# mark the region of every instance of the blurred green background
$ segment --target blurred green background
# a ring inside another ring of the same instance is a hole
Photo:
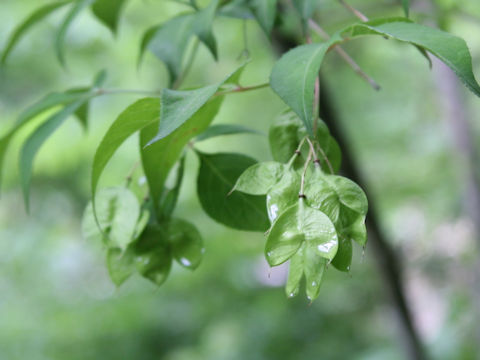
[[[200,359],[406,359],[401,331],[372,252],[367,245],[364,257],[358,246],[350,275],[329,268],[319,297],[312,305],[302,296],[288,300],[284,294],[285,267],[269,270],[263,258],[264,235],[234,231],[218,225],[204,214],[195,195],[197,158],[187,155],[187,172],[176,214],[195,223],[204,237],[206,252],[203,263],[194,273],[175,265],[167,283],[158,289],[141,277],[133,277],[118,289],[109,281],[101,244],[84,241],[80,227],[82,212],[89,199],[90,167],[96,145],[119,112],[137,98],[131,95],[114,95],[93,100],[89,130],[86,134],[75,120],[67,122],[43,147],[35,163],[30,215],[26,215],[16,173],[21,135],[7,155],[6,172],[0,204],[0,359],[158,359],[177,360]],[[465,193],[468,165],[456,143],[442,82],[447,71],[436,61],[432,70],[415,48],[380,38],[364,38],[344,47],[383,88],[376,93],[334,54],[330,54],[322,70],[359,165],[373,195],[370,200],[379,207],[383,231],[401,259],[406,293],[416,324],[432,359],[475,359],[478,355],[476,305],[480,300],[473,295],[480,285],[473,275],[477,256],[475,223],[468,214]],[[135,65],[142,31],[185,9],[169,1],[137,1],[128,4],[116,39],[86,11],[78,18],[67,35],[67,70],[60,69],[52,49],[54,33],[65,13],[57,12],[23,40],[0,75],[0,133],[6,132],[22,109],[46,93],[90,83],[96,71],[108,69],[107,88],[161,89],[166,83],[166,70],[150,53],[138,72]],[[219,18],[213,27],[219,43],[220,60],[217,64],[203,47],[186,85],[203,85],[220,79],[234,68],[243,47],[242,21]],[[284,106],[269,88],[257,92],[229,95],[215,123],[240,123],[265,132]],[[252,60],[243,77],[245,86],[266,82],[277,55],[256,23],[248,23],[248,41]],[[480,13],[480,6],[472,0],[463,2],[464,10],[447,19],[450,32],[465,38],[472,52],[475,74],[480,74],[480,21],[473,16]],[[240,135],[209,140],[199,146],[206,152],[240,151],[265,161],[270,158],[266,137]],[[121,184],[138,157],[137,138],[132,138],[121,148],[102,177],[102,186]],[[1,0],[0,8],[0,48],[15,25],[42,2],[31,0]],[[480,132],[480,100],[463,88],[457,89],[470,125],[469,133],[477,145]],[[334,1],[324,1],[319,19],[330,31],[353,18]],[[381,14],[401,15],[401,7],[394,1],[353,1],[373,16]],[[411,12],[426,24],[434,20],[420,2]]]

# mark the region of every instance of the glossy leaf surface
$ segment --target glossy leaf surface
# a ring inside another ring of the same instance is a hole
[[[277,218],[277,217],[293,205],[298,202],[300,187],[301,177],[299,173],[291,169],[286,171],[280,180],[267,194],[267,210],[270,221],[272,224]]]
[[[273,224],[268,236],[265,251],[267,260],[272,267],[278,265],[289,259],[298,249],[304,240],[306,243],[305,251],[312,251],[319,256],[331,260],[335,256],[338,246],[338,240],[334,225],[324,213],[307,206],[301,198],[297,203],[289,208],[279,216]]]

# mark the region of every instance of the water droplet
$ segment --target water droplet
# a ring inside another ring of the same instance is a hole
[[[289,298],[293,298],[295,295],[294,291],[293,293],[292,291],[288,296]]]
[[[182,257],[180,260],[181,264],[187,267],[191,266],[191,262],[187,259]]]
[[[271,252],[267,252],[267,256],[270,257],[272,256],[272,253]]]
[[[347,269],[347,271],[350,271],[350,266],[348,266]]]
[[[317,283],[318,282],[314,281],[310,284],[315,287],[316,285],[317,287]]]
[[[207,249],[203,248],[201,250],[201,254],[204,254],[206,250]]]

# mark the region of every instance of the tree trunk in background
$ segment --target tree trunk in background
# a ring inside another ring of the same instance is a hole
[[[450,138],[456,151],[453,156],[457,158],[460,163],[460,168],[462,176],[460,186],[463,191],[463,214],[472,221],[474,225],[477,253],[480,253],[480,183],[477,151],[474,145],[474,132],[469,120],[469,116],[464,97],[464,90],[462,85],[452,70],[435,57],[433,66],[436,83],[438,90],[438,101],[443,110],[444,119],[448,125]],[[474,282],[471,286],[476,314],[476,322],[480,321],[480,260],[477,259],[474,264]],[[476,340],[480,342],[480,327],[478,327]]]
[[[427,359],[428,357],[423,347],[417,330],[414,325],[404,291],[401,264],[398,260],[398,253],[395,253],[393,249],[386,239],[380,225],[374,203],[370,194],[369,187],[363,179],[350,149],[348,140],[340,124],[334,105],[329,96],[329,93],[325,86],[325,82],[321,80],[320,101],[320,107],[321,117],[328,126],[332,134],[339,144],[342,151],[342,172],[348,177],[357,183],[365,192],[369,201],[369,210],[366,223],[367,224],[369,243],[373,248],[376,261],[385,287],[388,291],[391,297],[395,311],[399,321],[399,326],[401,330],[403,342],[409,359],[422,360]]]

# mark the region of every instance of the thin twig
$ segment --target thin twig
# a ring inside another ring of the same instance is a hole
[[[367,21],[369,20],[367,16],[366,16],[361,12],[350,5],[343,0],[338,0],[345,8],[351,12],[362,21],[366,22]]]
[[[361,77],[371,85],[373,89],[377,90],[377,91],[381,89],[380,85],[376,81],[363,71],[360,67],[355,61],[344,49],[337,45],[333,48],[343,60],[347,62],[348,65]],[[331,39],[330,38],[329,34],[317,23],[313,20],[309,18],[309,24],[310,28],[316,32],[316,33],[325,40]]]
[[[160,96],[160,91],[153,91],[137,89],[107,89],[99,88],[95,90],[94,96],[108,95],[125,94],[143,95],[152,96]]]
[[[304,190],[305,178],[309,163],[310,163],[313,154],[311,149],[310,148],[308,155],[308,156],[305,162],[303,172],[302,172],[300,188],[299,198],[305,198]]]
[[[228,94],[233,93],[237,93],[250,91],[265,88],[270,86],[270,84],[268,83],[263,83],[265,84],[260,84],[258,85],[246,87],[240,86],[237,87],[229,90],[221,91],[216,93],[215,96],[219,96]]]
[[[320,145],[317,142],[317,146],[319,151],[326,163],[328,167],[331,174],[334,175],[335,173],[335,172],[332,165],[331,164],[326,154]]]
[[[307,136],[305,136],[300,142],[292,157],[290,159],[288,163],[287,162],[287,167],[290,168],[297,157],[301,155],[301,148],[302,148],[304,143],[307,138]]]

